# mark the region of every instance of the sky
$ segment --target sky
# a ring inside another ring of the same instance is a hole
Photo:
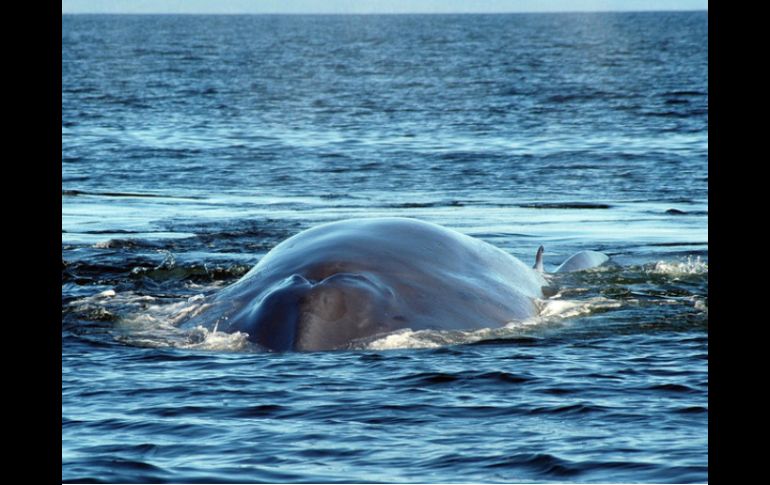
[[[708,10],[708,0],[482,0],[271,0],[62,0],[62,13],[163,13],[216,14],[256,14],[279,13],[295,14],[308,13],[314,14],[373,13],[497,13],[522,12],[627,11],[674,10]]]

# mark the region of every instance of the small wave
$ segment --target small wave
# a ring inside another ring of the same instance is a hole
[[[699,210],[691,211],[685,211],[675,208],[671,208],[667,210],[666,209],[665,214],[670,215],[704,215],[708,216],[708,211]]]
[[[519,453],[502,459],[498,459],[485,466],[488,468],[527,468],[540,474],[547,476],[561,477],[577,475],[583,471],[576,464],[572,462],[547,453]]]
[[[397,378],[401,382],[413,385],[422,386],[430,386],[448,384],[467,384],[476,387],[485,383],[498,384],[519,384],[531,381],[535,378],[528,376],[503,372],[469,372],[464,372],[453,373],[439,372],[425,372]]]
[[[708,414],[708,408],[703,406],[687,406],[674,410],[675,413],[680,414]]]
[[[529,411],[530,414],[543,414],[548,415],[557,414],[576,415],[594,413],[602,413],[607,412],[609,408],[602,406],[583,403],[573,404],[552,406],[538,407],[534,408]]]
[[[613,207],[610,204],[582,202],[565,202],[563,203],[533,203],[517,204],[517,207],[525,208],[546,209],[608,209]]]
[[[442,201],[420,202],[403,202],[387,204],[382,207],[389,208],[407,209],[420,208],[429,208],[450,206],[453,207],[461,207],[465,205],[462,201],[454,200],[446,200]]]
[[[609,93],[600,92],[596,92],[578,93],[558,94],[550,96],[545,100],[549,103],[556,103],[556,104],[573,102],[592,101],[597,99],[612,98],[613,96]]]
[[[670,209],[668,209],[665,213],[669,215],[685,215],[688,213],[686,212],[678,209],[672,208]]]
[[[66,189],[62,191],[62,196],[79,196],[83,195],[88,196],[114,197],[129,198],[169,198],[189,200],[202,200],[206,197],[196,196],[171,196],[159,194],[145,193],[119,192],[82,191],[82,190]]]
[[[670,110],[668,111],[653,111],[641,112],[640,114],[644,116],[654,117],[671,118],[687,118],[701,115],[708,114],[707,110],[699,109],[691,109],[693,110],[677,111]]]
[[[653,385],[643,388],[643,390],[658,391],[669,393],[695,393],[699,392],[695,389],[686,385],[678,384],[666,383],[668,384],[661,384]]]
[[[659,242],[649,243],[645,246],[654,247],[667,247],[690,246],[707,246],[709,242],[705,241],[684,241],[680,242]]]
[[[706,92],[691,90],[677,90],[673,91],[664,93],[664,96],[706,96],[709,94]]]

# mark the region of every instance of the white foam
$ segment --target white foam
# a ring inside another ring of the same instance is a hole
[[[588,314],[601,310],[605,310],[620,307],[622,302],[598,296],[582,300],[563,300],[559,299],[539,300],[541,307],[540,315],[533,320],[539,321],[557,319],[566,319]]]
[[[78,299],[75,305],[94,304],[106,304],[103,299],[108,298],[112,300],[109,304],[114,304],[116,303],[129,305],[143,303],[156,300],[152,297],[144,295],[136,295],[135,293],[129,292],[118,293],[113,289],[108,289],[96,294]]]
[[[175,304],[172,310],[173,314],[167,317],[172,323],[177,323],[186,318],[196,316],[212,305],[198,301],[194,301],[191,303],[188,299],[188,302],[182,302]],[[165,308],[164,311],[168,311]]]
[[[216,351],[243,351],[252,349],[254,347],[248,339],[248,334],[242,332],[228,333],[214,331],[210,331],[203,327],[199,326],[189,330],[189,337],[191,340],[189,343],[180,345],[181,348]]]
[[[238,332],[231,334],[217,331],[217,324],[212,331],[200,326],[193,328],[179,328],[181,321],[198,315],[211,306],[205,298],[204,294],[222,283],[198,288],[203,292],[187,298],[172,300],[137,294],[131,291],[121,292],[110,289],[80,299],[72,304],[74,311],[91,312],[95,309],[102,309],[111,314],[123,315],[112,327],[111,334],[118,341],[135,346],[161,348],[167,347],[221,351],[237,351],[256,350],[256,346],[248,341],[247,334]]]
[[[427,348],[436,348],[450,345],[467,344],[490,339],[502,339],[525,335],[531,335],[533,330],[539,327],[543,328],[556,324],[564,324],[568,319],[602,310],[620,307],[622,302],[601,297],[596,297],[585,300],[569,300],[553,299],[536,301],[540,309],[539,315],[525,320],[510,322],[502,328],[488,328],[471,331],[449,331],[427,330],[414,331],[410,329],[404,329],[354,344],[353,348],[372,350],[381,350]]]
[[[693,258],[689,255],[686,261],[672,262],[661,261],[657,262],[646,270],[649,274],[662,274],[676,277],[681,276],[697,274],[708,274],[708,263],[701,260],[700,256]]]
[[[180,328],[175,325],[175,321],[162,315],[146,312],[122,319],[114,328],[113,335],[117,340],[130,345],[158,348],[168,347],[189,349],[236,352],[240,351],[253,350],[255,346],[248,341],[248,335],[242,332],[228,333],[209,330],[201,326],[197,326],[193,328]],[[177,308],[178,304],[167,305]],[[164,313],[170,310],[164,309]]]
[[[569,313],[575,314],[576,313],[580,314],[581,306],[581,302],[572,300],[560,300],[541,300],[541,309],[539,317],[542,318],[557,316],[564,316]]]
[[[418,348],[436,348],[442,345],[431,340],[431,338],[427,338],[430,331],[419,331],[415,332],[410,329],[404,329],[381,337],[363,345],[363,348],[370,350],[405,349]]]

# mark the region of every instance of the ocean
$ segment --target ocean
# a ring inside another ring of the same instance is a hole
[[[62,15],[62,477],[63,482],[259,482],[706,483],[708,477],[708,12],[454,15],[136,15]],[[324,352],[263,352],[235,334],[174,327],[169,315],[239,279],[275,245],[306,228],[341,219],[401,215],[440,224],[493,244],[531,265],[541,243],[550,272],[572,253],[587,249],[608,253],[612,264],[583,272],[553,275],[561,293],[546,302],[541,317],[484,332],[402,331],[355,348]]]

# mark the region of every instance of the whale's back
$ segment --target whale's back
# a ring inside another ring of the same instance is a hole
[[[547,284],[541,275],[514,257],[485,242],[437,225],[417,220],[400,218],[379,218],[342,221],[319,226],[300,233],[277,245],[245,277],[214,296],[212,315],[226,316],[229,330],[261,335],[260,341],[287,342],[302,350],[317,350],[340,347],[350,340],[407,328],[414,330],[431,329],[465,330],[501,326],[511,321],[525,319],[538,314],[535,299],[543,297],[541,288]],[[282,328],[292,329],[278,338],[273,335]]]

